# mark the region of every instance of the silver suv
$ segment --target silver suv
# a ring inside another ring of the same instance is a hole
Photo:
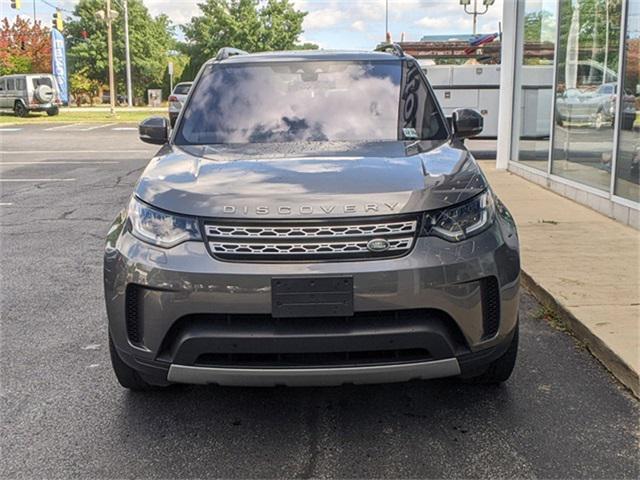
[[[463,140],[482,131],[482,118],[477,111],[462,109],[446,120],[418,63],[393,44],[374,52],[287,52],[251,54],[225,48],[202,68],[173,131],[164,117],[147,119],[139,127],[141,140],[163,146],[139,178],[128,206],[118,216],[108,234],[104,262],[104,282],[111,356],[116,376],[124,388],[143,389],[177,383],[264,386],[332,385],[404,381],[454,376],[492,384],[507,380],[515,364],[518,343],[519,249],[514,219],[493,192]]]
[[[50,116],[58,115],[61,102],[57,90],[54,77],[50,74],[18,74],[0,77],[0,109],[10,109],[14,112],[16,116],[23,117],[27,115],[32,111],[39,112],[45,112]]]

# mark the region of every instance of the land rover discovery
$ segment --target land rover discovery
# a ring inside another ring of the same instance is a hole
[[[124,387],[137,390],[178,383],[260,386],[340,385],[454,377],[495,384],[507,380],[514,366],[518,346],[519,248],[514,219],[493,192],[463,140],[482,131],[482,116],[464,108],[445,118],[423,71],[396,45],[386,45],[374,52],[285,52],[250,54],[226,48],[202,67],[172,131],[166,118],[149,118],[138,126],[141,140],[162,146],[143,172],[125,210],[118,215],[108,234],[104,259],[104,280],[111,358],[117,379]]]

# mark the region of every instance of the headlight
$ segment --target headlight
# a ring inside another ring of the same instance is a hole
[[[202,240],[197,222],[194,218],[179,216],[157,210],[141,202],[134,197],[129,204],[128,213],[128,217],[131,233],[139,239],[157,246],[165,248],[169,248],[189,240]]]
[[[442,210],[425,213],[423,221],[422,235],[435,235],[450,241],[460,241],[478,233],[491,224],[493,216],[493,201],[490,191],[485,192],[462,204]]]

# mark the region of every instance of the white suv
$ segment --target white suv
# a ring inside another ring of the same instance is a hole
[[[54,78],[51,74],[18,74],[0,77],[0,109],[11,109],[17,116],[22,117],[26,116],[30,111],[45,111],[50,117],[59,114],[59,107],[61,103]]]

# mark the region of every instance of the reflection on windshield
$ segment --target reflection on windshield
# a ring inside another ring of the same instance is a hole
[[[203,76],[185,113],[176,144],[252,143],[307,141],[381,141],[398,139],[398,118],[401,76],[400,62],[285,62],[281,63],[215,66]]]

